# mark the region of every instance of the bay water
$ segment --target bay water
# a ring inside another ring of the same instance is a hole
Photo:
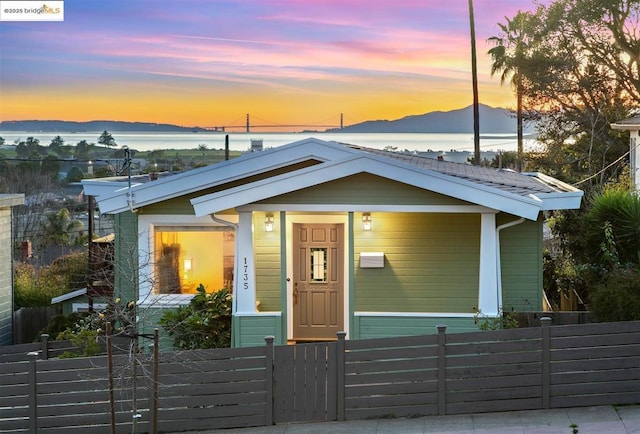
[[[124,146],[140,151],[179,149],[195,149],[204,144],[209,149],[223,149],[225,145],[225,135],[229,134],[229,146],[231,150],[244,151],[249,150],[252,140],[261,140],[264,149],[272,148],[303,139],[313,137],[323,140],[346,143],[379,149],[392,147],[400,151],[440,152],[445,154],[449,152],[474,152],[473,134],[405,133],[342,133],[336,132],[264,133],[258,132],[254,133],[178,132],[169,133],[129,132],[111,132],[119,148]],[[42,146],[48,146],[53,138],[59,135],[65,140],[65,144],[74,145],[83,140],[92,143],[96,143],[101,132],[34,132],[0,131],[0,137],[5,138],[5,145],[11,145],[31,137],[37,138]],[[515,151],[517,147],[516,135],[498,134],[481,135],[480,147],[482,152]],[[528,150],[536,148],[535,139],[525,139],[524,148]]]

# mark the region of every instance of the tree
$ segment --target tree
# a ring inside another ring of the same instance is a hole
[[[202,152],[202,162],[204,165],[205,161],[205,153],[207,150],[207,145],[205,144],[201,144],[199,145],[198,146],[198,150]]]
[[[81,140],[81,141],[77,143],[74,154],[75,158],[80,159],[84,159],[89,158],[89,153],[93,150],[94,146],[93,144],[89,144],[86,140]]]
[[[74,166],[68,171],[66,176],[66,180],[68,183],[77,182],[81,181],[84,177],[84,173],[78,167]]]
[[[58,135],[52,139],[49,145],[49,149],[51,149],[54,153],[59,154],[63,153],[64,139],[60,136]]]
[[[47,175],[51,177],[53,181],[57,181],[59,179],[60,163],[55,157],[51,156],[47,156],[42,159],[40,170],[43,175]]]
[[[52,139],[49,145],[49,150],[61,157],[65,158],[71,156],[70,146],[66,146],[63,138],[58,135]]]
[[[627,282],[630,275],[623,262],[630,261],[620,243],[619,228],[627,224],[610,220],[621,214],[630,214],[621,200],[601,197],[607,185],[625,176],[627,169],[628,135],[610,129],[610,124],[630,116],[639,104],[640,82],[638,73],[640,35],[637,31],[640,14],[640,3],[636,1],[586,0],[557,0],[538,7],[530,13],[520,13],[501,26],[502,34],[492,42],[497,43],[490,53],[494,62],[492,69],[521,90],[523,108],[528,108],[522,119],[532,118],[537,121],[537,140],[543,147],[542,151],[528,154],[528,170],[540,170],[583,189],[586,193],[581,209],[554,213],[548,221],[554,235],[555,248],[545,264],[545,276],[552,276],[548,281],[560,291],[576,290],[587,304],[603,293],[598,288],[617,282]],[[596,209],[603,208],[606,201],[609,205],[598,221],[594,220]]]
[[[527,44],[521,59],[510,55],[511,63],[503,64],[518,72],[524,105],[533,113],[538,113],[538,142],[543,144],[546,154],[538,154],[539,159],[534,158],[533,166],[547,171],[570,183],[588,179],[581,187],[588,188],[600,186],[618,175],[624,165],[624,160],[617,161],[628,149],[628,139],[618,132],[611,132],[610,124],[629,115],[638,102],[630,88],[640,84],[612,67],[612,58],[626,58],[626,52],[610,43],[614,36],[607,27],[598,23],[594,10],[600,12],[602,20],[616,22],[625,27],[632,27],[638,16],[638,6],[630,7],[628,2],[611,2],[607,0],[558,0],[546,6],[539,6],[536,11],[525,19],[521,39]],[[634,39],[627,39],[626,44],[640,47],[640,36],[636,35]],[[628,9],[616,12],[613,3],[627,5]],[[504,26],[507,30],[510,24],[517,24],[520,20],[515,18]],[[615,17],[606,17],[605,11]]]
[[[496,45],[488,51],[492,59],[491,75],[500,74],[501,85],[509,81],[516,95],[517,141],[517,170],[522,171],[523,147],[523,86],[522,79],[519,69],[527,64],[528,52],[532,50],[532,45],[535,38],[535,32],[532,36],[531,22],[535,16],[528,12],[518,12],[513,19],[506,18],[506,24],[498,24],[501,31],[500,36],[489,37],[489,41]]]
[[[98,141],[98,143],[104,146],[109,147],[114,147],[116,146],[116,142],[112,135],[106,130],[99,136]]]
[[[83,226],[82,222],[72,218],[68,209],[62,208],[59,212],[51,211],[44,214],[44,221],[41,223],[43,234],[42,240],[44,245],[52,245],[67,246],[72,245],[77,238]]]
[[[39,143],[39,140],[33,137],[28,137],[26,141],[21,141],[17,144],[16,149],[16,154],[18,158],[29,159],[37,159],[42,156],[47,154],[46,148],[42,147]]]

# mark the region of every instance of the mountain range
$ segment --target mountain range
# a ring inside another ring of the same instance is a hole
[[[418,115],[412,115],[394,120],[371,120],[347,126],[341,129],[337,128],[325,130],[325,132],[356,133],[473,133],[473,112],[472,105],[464,108],[448,111],[436,111]],[[205,132],[209,130],[199,127],[187,127],[169,124],[97,120],[86,122],[51,120],[25,120],[23,121],[6,121],[0,122],[0,131],[49,132],[93,132],[106,130],[110,132],[155,132],[159,133],[178,132]],[[481,104],[479,108],[480,132],[484,134],[516,134],[516,122],[514,114],[510,110],[503,108],[496,108]]]
[[[473,133],[473,106],[449,111],[436,111],[418,115],[411,115],[395,120],[371,120],[338,129],[327,130],[327,132],[372,133]],[[480,133],[488,134],[516,134],[516,121],[514,112],[504,108],[495,108],[480,103],[479,110]]]

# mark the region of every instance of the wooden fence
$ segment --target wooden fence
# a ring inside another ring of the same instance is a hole
[[[292,421],[316,421],[451,414],[617,404],[640,403],[640,322],[602,323],[550,327],[544,320],[540,328],[448,334],[442,325],[434,335],[355,341],[347,341],[341,333],[337,342],[274,347],[272,337],[261,347],[160,353],[156,383],[149,354],[114,356],[114,416],[118,432],[164,432],[268,425]],[[54,359],[0,364],[0,432],[71,432],[95,433],[110,432],[110,409],[106,357],[59,360]],[[157,430],[154,425],[152,401],[157,392]]]

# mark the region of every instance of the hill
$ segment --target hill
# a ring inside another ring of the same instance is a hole
[[[107,130],[112,133],[116,132],[155,132],[159,133],[178,132],[201,132],[208,131],[203,128],[195,127],[185,127],[167,124],[99,120],[84,122],[65,121],[55,120],[27,120],[23,121],[6,121],[0,122],[0,131],[50,132],[94,132]]]
[[[473,106],[444,112],[440,111],[431,112],[420,115],[413,115],[394,120],[378,120],[368,121],[348,126],[342,129],[331,129],[326,132],[380,133],[473,133]],[[481,104],[479,109],[480,133],[511,134],[516,134],[516,122],[515,115],[509,110],[502,108],[495,108]]]
[[[395,120],[372,120],[348,126],[342,129],[334,128],[324,132],[357,133],[473,133],[473,113],[472,106],[450,111],[436,111],[418,115],[411,115]],[[125,132],[140,132],[159,133],[182,132],[204,132],[208,130],[198,127],[186,127],[168,124],[100,120],[83,122],[52,120],[25,120],[23,121],[6,121],[0,122],[0,131],[49,132],[61,133],[66,132],[100,132],[106,130],[112,133]],[[515,115],[505,108],[495,108],[480,104],[480,132],[484,134],[516,134],[516,122]],[[526,132],[533,132],[533,129],[524,128]]]

